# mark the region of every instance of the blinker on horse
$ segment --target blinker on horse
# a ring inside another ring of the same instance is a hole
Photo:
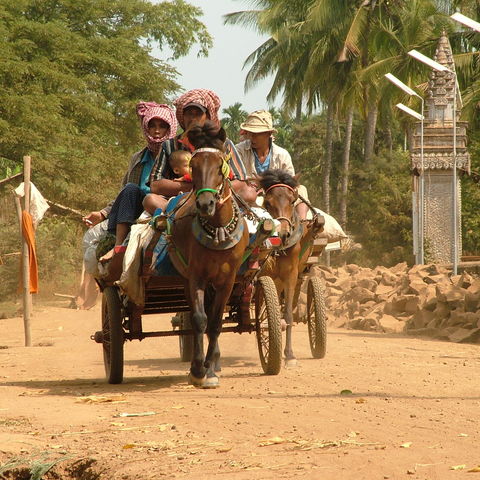
[[[224,149],[225,133],[223,129],[219,129],[208,121],[203,127],[193,127],[188,134],[189,140],[196,149],[193,153],[191,163],[193,190],[187,201],[178,209],[173,225],[171,239],[172,243],[171,254],[172,261],[185,280],[185,292],[190,305],[192,314],[191,321],[193,332],[193,356],[190,369],[189,380],[195,387],[214,388],[219,386],[219,379],[215,372],[215,367],[219,361],[220,353],[218,343],[225,307],[231,293],[248,241],[248,230],[239,208],[231,194],[231,188],[228,178],[229,168],[227,155]],[[206,354],[204,353],[203,336],[206,331],[209,340]],[[206,295],[207,291],[213,295]]]

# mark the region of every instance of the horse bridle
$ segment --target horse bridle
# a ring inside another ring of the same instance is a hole
[[[267,193],[274,188],[279,187],[284,187],[288,189],[293,192],[295,197],[292,203],[293,203],[297,200],[298,196],[298,191],[294,188],[289,185],[281,183],[277,184],[272,185],[265,190],[264,195],[266,196]],[[277,219],[275,220],[282,220],[288,223],[290,230],[294,230],[294,226],[292,220],[286,217],[280,216],[275,218]],[[294,212],[294,217],[295,215],[295,210]]]
[[[221,154],[222,160],[222,165],[221,169],[223,176],[220,186],[216,189],[212,188],[204,188],[200,189],[195,192],[196,198],[203,193],[213,193],[219,201],[224,191],[225,185],[225,181],[228,177],[230,168],[228,162],[232,154],[225,155],[224,151],[214,148],[205,147],[197,149],[192,152],[192,158],[198,153],[204,153],[202,152],[213,153],[217,153]]]

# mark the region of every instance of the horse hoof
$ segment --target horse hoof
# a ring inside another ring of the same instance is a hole
[[[286,359],[285,362],[285,368],[295,368],[298,364],[297,359],[293,358],[294,359]]]
[[[207,377],[204,382],[202,386],[202,388],[206,389],[210,389],[217,388],[220,386],[218,376],[214,375],[213,376]]]
[[[198,388],[202,388],[204,385],[206,380],[206,376],[202,378],[198,378],[196,377],[190,372],[188,375],[188,384]]]

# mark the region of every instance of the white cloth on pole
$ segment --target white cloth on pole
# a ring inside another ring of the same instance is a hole
[[[33,183],[30,183],[30,213],[32,217],[35,228],[43,217],[46,211],[49,207],[48,203]],[[24,181],[14,190],[15,194],[19,197],[24,197],[25,193],[24,188]]]

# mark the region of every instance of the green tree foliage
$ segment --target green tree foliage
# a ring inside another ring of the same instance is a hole
[[[2,55],[0,62],[0,156],[19,161],[25,153],[33,156],[33,179],[48,198],[82,208],[98,207],[114,195],[131,152],[143,144],[133,109],[138,100],[167,101],[178,89],[175,70],[165,62],[154,58],[151,53],[152,46],[169,47],[174,57],[184,55],[195,43],[199,44],[200,52],[205,53],[211,40],[203,25],[197,19],[201,12],[182,0],[154,3],[144,0],[0,0],[0,48]]]
[[[0,179],[19,171],[24,154],[32,155],[32,180],[46,198],[85,211],[101,208],[116,195],[131,154],[145,144],[135,114],[135,105],[139,100],[167,102],[177,94],[176,71],[168,63],[168,59],[157,59],[152,54],[152,48],[167,49],[173,58],[184,55],[192,48],[197,48],[200,54],[206,54],[212,41],[204,26],[198,19],[202,11],[183,0],[158,1],[134,0],[0,0]],[[57,288],[73,288],[81,267],[81,251],[80,242],[84,229],[78,221],[49,215],[38,226],[37,239],[41,292],[53,281]],[[20,243],[16,215],[12,200],[11,210],[0,218],[0,255],[18,251]],[[7,256],[0,268],[0,297],[15,291],[18,284],[19,256]],[[9,186],[1,186],[0,197],[10,199]]]
[[[240,126],[245,120],[248,114],[242,107],[242,103],[238,102],[228,107],[223,109],[222,112],[225,116],[222,120],[222,124],[226,131],[227,137],[231,139],[234,143],[238,143],[240,136],[239,134],[240,130]]]

